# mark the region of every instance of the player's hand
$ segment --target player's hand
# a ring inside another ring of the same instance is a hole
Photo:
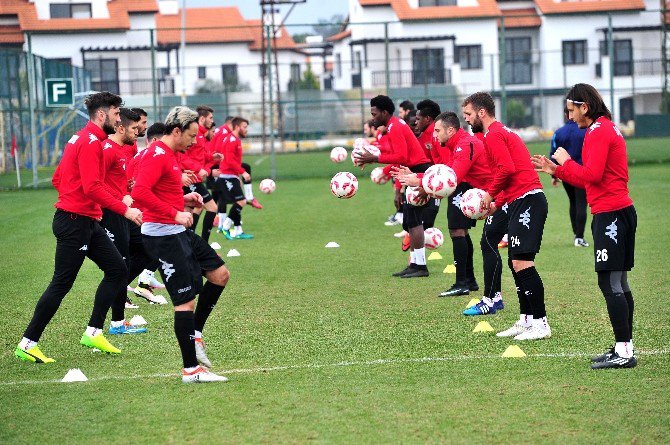
[[[174,219],[178,224],[182,225],[187,228],[191,226],[193,223],[193,218],[191,213],[189,212],[177,212],[177,213]]]
[[[419,187],[418,192],[419,199],[432,199],[432,197],[421,187]]]
[[[127,187],[129,191],[133,191],[132,190],[135,184],[135,182],[134,178],[130,178],[132,179],[128,179],[127,183]]]
[[[396,178],[402,185],[407,186],[419,186],[421,185],[421,181],[415,173],[409,173],[411,174],[400,175],[402,176],[397,176]]]
[[[491,214],[492,213],[491,209],[493,208],[495,209],[496,207],[493,199],[489,193],[485,191],[483,199],[482,200],[482,207],[488,210],[487,215],[487,216]]]
[[[219,161],[223,160],[223,155],[221,153],[215,152],[217,153],[213,153],[212,157],[214,161]]]
[[[203,199],[201,195],[196,192],[192,192],[185,195],[184,196],[184,202],[185,206],[194,208],[198,208],[203,206]]]
[[[139,209],[130,207],[129,206],[123,216],[137,225],[140,226],[142,223],[142,213]]]
[[[211,173],[214,178],[218,178],[219,177],[221,173],[220,174],[220,169],[212,169]]]
[[[551,183],[553,187],[557,187],[560,182],[561,182],[559,178],[553,177]]]
[[[202,169],[198,172],[198,176],[199,176],[201,180],[205,180],[208,175],[207,171],[203,169]]]
[[[560,147],[554,152],[553,157],[559,165],[563,165],[566,162],[571,159],[571,157],[568,152],[564,148]]]
[[[182,186],[187,187],[193,184],[192,176],[190,175],[188,171],[184,171],[182,174],[181,183],[182,181]]]
[[[378,133],[385,134],[387,133],[387,127],[382,125],[382,126],[377,127],[377,129]]]
[[[543,155],[534,155],[531,157],[531,161],[537,171],[542,171],[547,173],[551,175],[554,175],[557,166],[553,162]]]
[[[371,153],[364,148],[363,148],[361,153],[356,153],[354,157],[359,165],[361,166],[366,164],[378,162],[378,156],[375,155]]]
[[[243,172],[241,176],[242,176],[243,180],[248,183],[251,181],[251,177],[249,173],[245,171],[246,172]]]
[[[400,211],[402,208],[402,199],[403,195],[401,191],[398,189],[395,190],[394,200],[394,204],[396,208],[397,211]]]
[[[130,207],[134,201],[132,197],[130,195],[126,195],[122,198],[122,202],[127,206]]]
[[[392,166],[390,170],[390,173],[392,177],[397,177],[403,175],[409,175],[413,173],[408,167],[402,166]]]

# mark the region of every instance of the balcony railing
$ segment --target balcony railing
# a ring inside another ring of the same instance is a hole
[[[421,85],[446,85],[451,84],[451,69],[444,69],[442,70],[391,70],[388,72],[389,80],[389,87],[396,88],[407,87]],[[386,71],[373,71],[371,77],[372,87],[378,87],[385,86],[386,82]]]

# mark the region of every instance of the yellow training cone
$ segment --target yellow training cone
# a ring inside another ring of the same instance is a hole
[[[489,323],[485,321],[480,321],[473,330],[472,332],[492,332],[494,331],[492,327]]]
[[[427,260],[438,260],[442,259],[442,256],[438,253],[440,252],[434,251],[436,252],[432,252],[428,257]]]
[[[443,272],[443,273],[452,274],[456,273],[456,269],[454,265],[452,264],[448,265],[447,265]]]
[[[505,351],[502,355],[502,357],[511,358],[516,358],[525,357],[526,355],[521,349],[519,346],[515,345],[510,345]]]
[[[473,298],[468,303],[466,307],[466,309],[471,307],[477,304],[480,300]]]

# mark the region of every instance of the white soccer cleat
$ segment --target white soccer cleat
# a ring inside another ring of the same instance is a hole
[[[547,326],[548,327],[533,326],[533,327],[524,332],[523,332],[518,335],[514,337],[514,340],[520,341],[527,340],[536,340],[543,339],[551,337],[551,329]]]
[[[517,321],[514,325],[506,330],[497,333],[496,336],[499,337],[515,337],[531,329],[531,327],[527,327],[518,322]]]
[[[224,376],[217,375],[206,369],[200,366],[190,373],[182,369],[182,383],[198,383],[221,382],[227,382],[228,378]]]
[[[409,233],[404,230],[401,231],[396,233],[393,236],[397,238],[404,238],[407,233]]]
[[[207,368],[211,368],[212,366],[211,362],[208,358],[206,354],[205,347],[203,340],[200,338],[195,340],[196,357],[199,364]]]
[[[147,284],[153,288],[158,289],[164,289],[165,285],[161,283],[155,278],[155,274],[153,272],[143,271],[138,278],[138,283],[142,282]]]
[[[152,291],[149,285],[144,283],[140,283],[134,290],[135,295],[142,298],[146,299],[149,303],[162,305],[167,304],[167,300],[161,295],[155,295]]]

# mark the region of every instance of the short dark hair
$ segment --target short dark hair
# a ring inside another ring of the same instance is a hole
[[[409,100],[403,100],[399,105],[399,107],[409,111],[414,110],[414,103]]]
[[[409,110],[405,116],[405,120],[409,120],[409,119],[417,116],[417,111],[415,110]]]
[[[160,122],[156,122],[150,126],[147,130],[146,132],[147,138],[149,141],[155,137],[157,137],[161,136],[165,134],[166,127],[164,123]]]
[[[189,108],[184,106],[176,106],[169,111],[165,121],[165,130],[164,134],[168,135],[172,133],[175,128],[179,128],[182,132],[186,130],[194,123],[198,123],[198,113]]]
[[[378,95],[370,100],[371,107],[375,107],[380,110],[386,110],[389,114],[393,114],[395,110],[395,106],[392,101],[388,96],[382,95]]]
[[[224,123],[227,122],[233,121],[231,120],[235,117],[233,116],[229,116],[231,115],[227,116],[226,117]]]
[[[130,108],[120,108],[120,124],[124,126],[124,127],[128,127],[131,123],[140,122],[141,116]]]
[[[92,117],[98,110],[103,109],[107,109],[111,107],[122,107],[123,101],[121,97],[117,95],[107,91],[104,92],[96,93],[90,95],[85,99],[84,103],[87,109],[89,116]]]
[[[232,128],[235,128],[239,126],[243,123],[245,123],[249,124],[249,122],[247,119],[240,117],[234,117],[232,120],[231,124]]]
[[[133,107],[135,108],[131,108],[131,110],[141,116],[147,117],[148,115],[148,114],[144,109],[137,107]]]
[[[495,103],[493,97],[489,93],[483,92],[476,92],[469,96],[463,101],[462,106],[464,107],[470,103],[475,110],[475,111],[479,111],[480,109],[484,109],[490,117],[495,117]]]
[[[607,119],[611,120],[612,116],[610,111],[607,107],[602,97],[594,87],[588,84],[578,83],[573,86],[566,95],[566,100],[570,101],[578,105],[580,105],[584,103],[588,105],[588,112],[584,115],[591,119],[595,120],[604,115]]]
[[[435,121],[441,121],[445,127],[449,127],[457,129],[461,128],[460,120],[457,114],[453,112],[443,112],[436,117]]]
[[[427,116],[434,120],[435,120],[441,111],[439,104],[434,101],[429,99],[421,100],[417,105],[417,109],[423,116]]]
[[[199,105],[196,109],[197,114],[198,112],[198,117],[205,117],[214,112],[213,108],[210,107],[206,105]]]

